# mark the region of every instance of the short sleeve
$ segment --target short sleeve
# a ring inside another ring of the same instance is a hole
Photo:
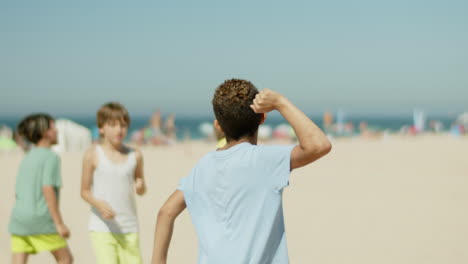
[[[187,177],[189,176],[185,177],[184,177],[180,179],[179,184],[177,188],[177,190],[184,191],[187,189]]]
[[[42,185],[49,185],[57,187],[61,187],[60,166],[60,160],[58,156],[54,154],[53,156],[47,158],[44,165],[43,169],[42,180]]]
[[[181,179],[177,188],[177,190],[183,191],[184,192],[188,191],[192,189],[193,176],[195,172],[195,167],[190,173],[188,176],[181,178]]]
[[[269,146],[265,149],[266,153],[265,156],[269,158],[266,161],[266,165],[267,169],[270,173],[269,177],[271,177],[273,182],[273,186],[276,191],[280,191],[289,185],[289,178],[291,170],[290,164],[291,158],[291,153],[295,145],[287,145],[285,146]]]

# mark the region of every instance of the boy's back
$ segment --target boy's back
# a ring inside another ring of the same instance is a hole
[[[188,177],[182,179],[179,190],[183,191],[185,200],[199,238],[199,263],[288,263],[288,258],[283,218],[282,199],[282,189],[287,186],[290,172],[290,156],[293,146],[259,146],[248,143],[242,143],[223,151],[212,151],[199,161]]]
[[[224,147],[203,157],[188,176],[182,180],[179,188],[168,199],[159,211],[155,234],[152,264],[166,264],[169,246],[176,218],[185,208],[189,208],[199,239],[199,263],[208,264],[288,264],[288,257],[284,227],[282,204],[282,189],[288,185],[289,174],[292,170],[307,165],[330,152],[331,145],[326,136],[315,123],[281,94],[266,89],[259,92],[253,84],[245,80],[231,79],[218,86],[212,100],[213,108],[216,118],[213,123],[216,130],[224,134],[227,141]],[[298,140],[297,146],[257,146],[258,127],[265,121],[266,113],[277,110],[293,128]]]
[[[56,233],[56,229],[49,212],[45,198],[42,189],[43,185],[49,185],[53,186],[58,198],[59,189],[61,185],[60,170],[60,165],[59,156],[47,148],[39,148],[35,147],[29,152],[22,161],[17,175],[16,192],[16,201],[11,218],[9,229],[11,233],[19,235],[28,235],[50,233]]]

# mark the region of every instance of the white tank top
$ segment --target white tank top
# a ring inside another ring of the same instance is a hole
[[[89,227],[90,231],[120,233],[134,233],[138,232],[138,223],[135,200],[134,187],[134,175],[137,162],[134,150],[130,152],[126,161],[122,163],[115,163],[108,159],[100,145],[96,145],[96,151],[98,160],[98,164],[94,171],[93,176],[92,192],[95,198],[107,202],[112,208],[116,215],[112,220],[104,220],[96,208],[92,207]]]

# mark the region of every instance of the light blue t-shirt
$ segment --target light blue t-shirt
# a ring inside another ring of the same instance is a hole
[[[284,224],[282,201],[282,191],[288,185],[290,172],[290,157],[293,146],[259,146],[248,143],[241,143],[223,151],[213,151],[201,158],[188,176],[182,179],[178,189],[183,191],[185,200],[199,239],[199,264],[284,264],[289,263]]]

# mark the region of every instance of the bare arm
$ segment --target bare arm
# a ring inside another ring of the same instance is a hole
[[[95,169],[95,161],[94,152],[92,148],[85,153],[83,160],[82,170],[81,189],[81,197],[92,206],[96,208],[101,214],[105,219],[111,219],[116,215],[112,209],[108,204],[103,201],[96,199],[93,195],[91,191],[93,173]]]
[[[143,167],[143,157],[141,152],[140,151],[136,151],[137,165],[136,164],[135,175],[135,190],[138,195],[142,195],[146,193],[146,186],[144,178]]]
[[[163,206],[159,211],[157,219],[156,228],[154,238],[154,246],[153,251],[152,264],[166,264],[167,260],[167,256],[170,243],[172,236],[174,224],[175,220],[180,213],[186,208],[183,192],[178,190],[172,194]]]
[[[256,113],[266,113],[275,110],[279,111],[281,114],[289,123],[293,128],[300,144],[292,150],[291,157],[291,170],[307,165],[329,153],[331,149],[331,144],[327,137],[317,125],[300,110],[285,97],[278,93],[268,89],[263,89],[256,97],[251,107]]]
[[[43,193],[46,201],[49,212],[60,236],[67,238],[69,237],[70,233],[68,229],[65,225],[62,218],[59,208],[59,205],[57,197],[55,190],[55,187],[51,185],[44,185],[42,188]]]

